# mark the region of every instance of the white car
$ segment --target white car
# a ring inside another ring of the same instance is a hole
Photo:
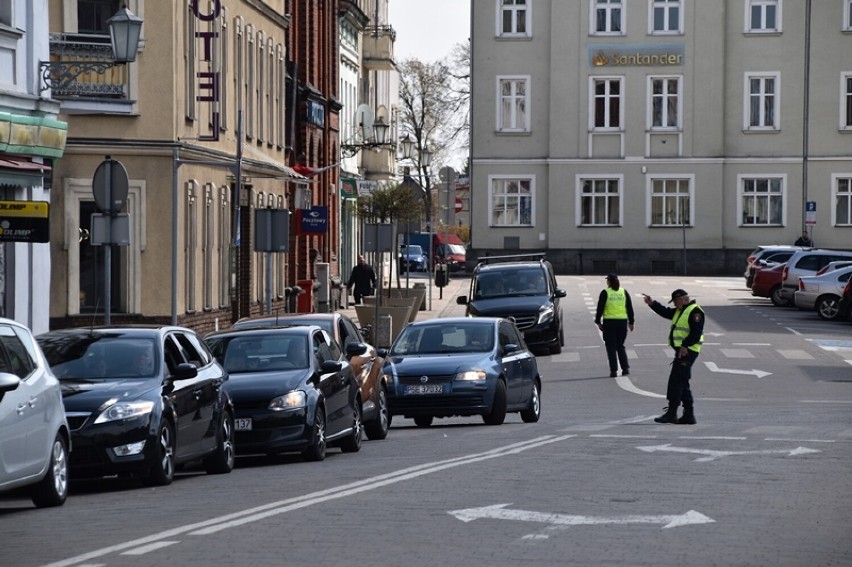
[[[40,348],[28,328],[12,320],[0,318],[0,491],[29,486],[30,496],[37,507],[58,506],[64,504],[68,491],[68,460],[70,448],[70,436],[58,381],[51,371]]]
[[[846,267],[819,275],[809,276],[800,276],[799,281],[799,288],[794,294],[794,301],[797,308],[811,310],[815,309],[820,318],[830,320],[837,318],[839,311],[839,303],[844,288],[852,275],[852,267]]]

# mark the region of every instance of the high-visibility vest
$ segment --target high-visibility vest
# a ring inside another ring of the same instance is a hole
[[[622,287],[617,290],[607,287],[606,291],[608,296],[604,309],[602,317],[604,319],[609,319],[626,320],[628,317],[626,306],[626,296],[625,291]]]
[[[682,311],[675,313],[671,329],[670,338],[670,343],[672,347],[679,348],[684,340],[690,333],[689,323],[689,319],[693,310],[699,307],[696,303],[691,303],[685,307]],[[700,352],[701,346],[703,342],[703,333],[698,342],[686,348],[697,353]]]

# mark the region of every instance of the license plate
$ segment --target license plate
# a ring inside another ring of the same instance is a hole
[[[407,395],[440,394],[444,392],[441,384],[421,384],[419,385],[410,385],[406,386],[405,391],[406,396]]]
[[[234,426],[235,430],[240,431],[248,431],[252,430],[252,418],[239,418],[234,420]]]

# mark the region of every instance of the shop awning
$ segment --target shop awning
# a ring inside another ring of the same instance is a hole
[[[25,158],[21,158],[9,156],[2,156],[0,159],[0,185],[11,185],[27,187],[39,186],[43,185],[43,175],[52,169],[49,165],[34,162]]]

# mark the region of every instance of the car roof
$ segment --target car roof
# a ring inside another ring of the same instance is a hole
[[[408,324],[407,327],[418,327],[427,326],[448,325],[471,324],[488,324],[492,325],[504,320],[509,321],[507,319],[496,317],[449,317],[447,318],[439,318],[420,320]]]
[[[146,337],[163,334],[168,332],[175,331],[195,333],[192,329],[184,327],[169,325],[138,324],[124,326],[114,325],[105,325],[85,327],[78,327],[58,329],[43,333],[39,336],[51,336],[55,337],[64,335],[71,336],[90,334],[97,334],[120,333],[121,335]]]
[[[315,330],[322,330],[322,328],[316,325],[283,325],[281,326],[272,326],[254,327],[231,329],[213,332],[205,336],[205,340],[210,339],[231,336],[242,336],[259,335],[272,333],[293,334],[299,334],[306,335]]]

